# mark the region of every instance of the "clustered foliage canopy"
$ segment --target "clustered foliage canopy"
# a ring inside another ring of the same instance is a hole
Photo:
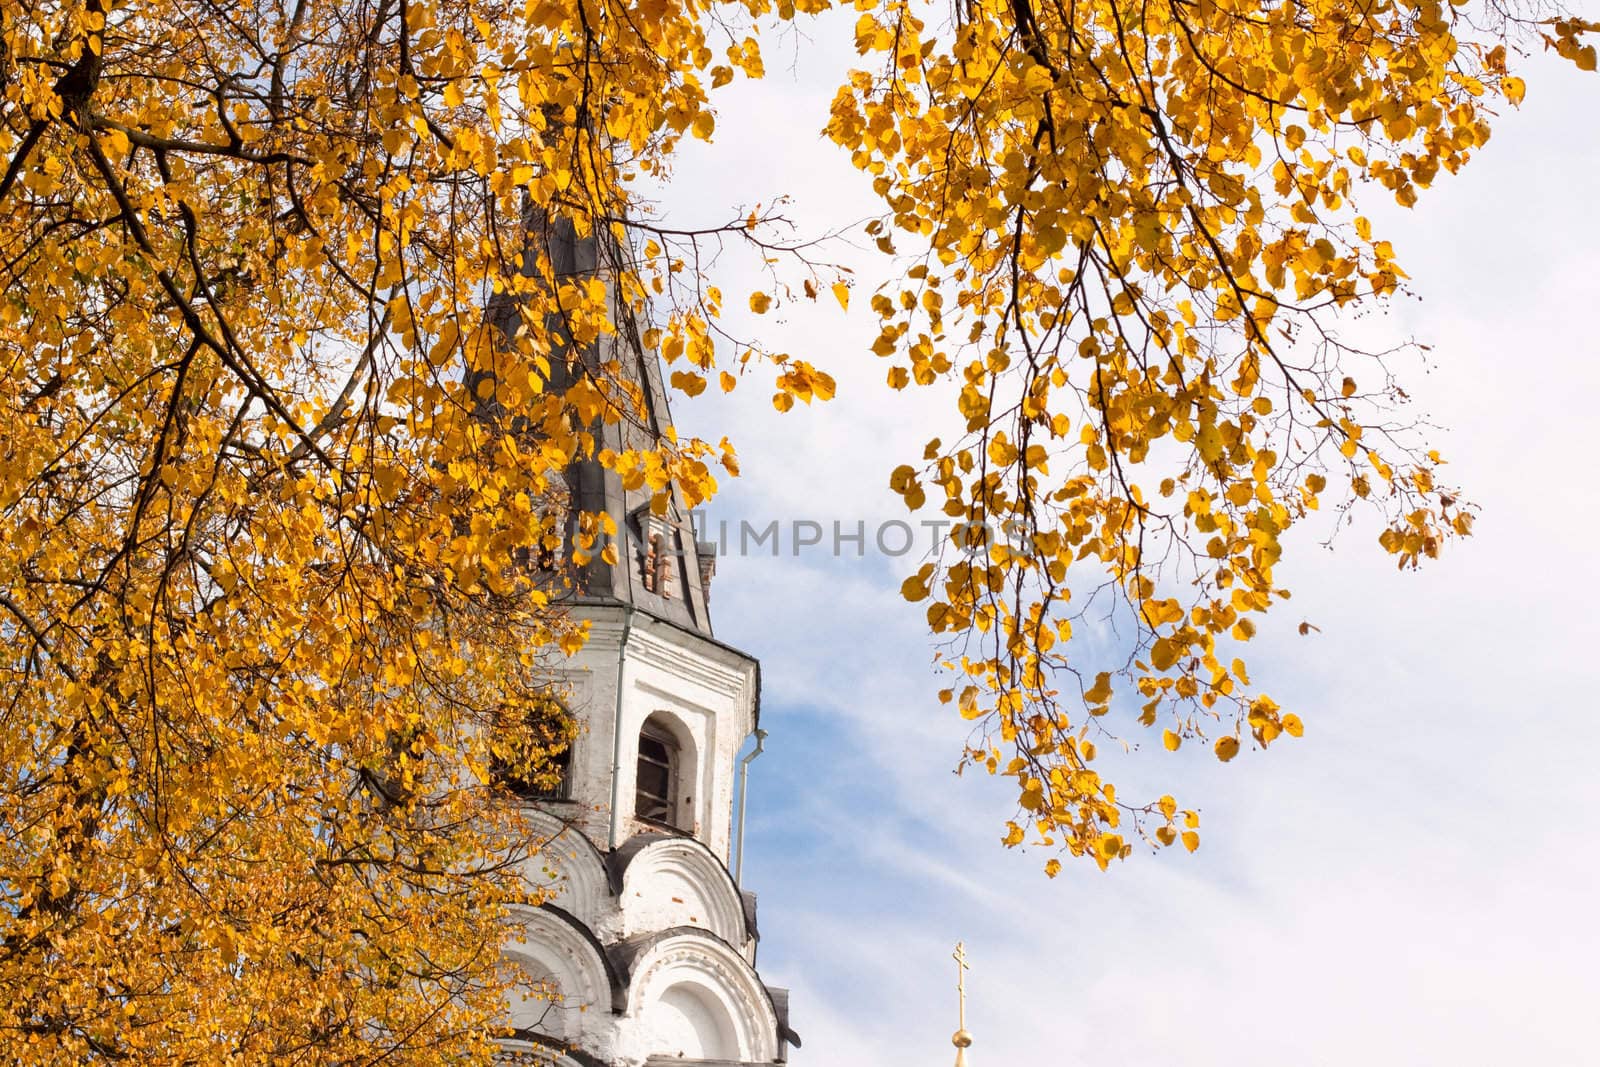
[[[584,640],[530,560],[609,549],[605,516],[570,516],[561,471],[594,451],[597,425],[638,417],[638,388],[599,352],[633,314],[684,394],[770,377],[778,410],[832,394],[833,378],[804,360],[733,341],[720,325],[724,297],[696,254],[705,240],[746,239],[777,259],[780,281],[748,304],[852,292],[843,276],[782,255],[758,213],[703,233],[658,228],[635,199],[637,178],[665,175],[681,137],[712,138],[716,90],[763,73],[760,31],[834,7],[828,0],[242,0],[0,1],[0,975],[0,1044],[36,1061],[254,1062],[483,1057],[501,994],[499,916],[526,895],[516,872],[527,838],[489,770],[514,757],[525,781],[573,735],[548,694],[549,664]],[[891,480],[910,507],[1027,531],[1022,546],[958,544],[907,582],[960,678],[944,695],[978,725],[968,758],[1016,778],[1022,812],[1006,841],[1036,836],[1103,865],[1130,849],[1119,826],[1194,848],[1196,817],[1170,797],[1129,804],[1091,768],[1118,688],[1139,694],[1138,723],[1171,748],[1206,737],[1222,759],[1302,727],[1250,684],[1231,648],[1283,592],[1272,579],[1284,531],[1321,503],[1369,499],[1386,518],[1383,546],[1410,565],[1470,527],[1471,512],[1436,480],[1439,461],[1392,416],[1399,390],[1376,360],[1340,346],[1335,314],[1395,292],[1405,274],[1357,206],[1372,195],[1407,203],[1486,142],[1495,109],[1525,92],[1509,68],[1519,46],[1544,44],[1593,70],[1595,24],[1548,11],[1391,0],[960,0],[953,10],[902,0],[856,0],[861,62],[819,123],[870,177],[885,206],[868,230],[899,267],[894,284],[855,300],[879,318],[890,389],[956,381],[960,411]],[[596,457],[629,485],[696,504],[735,466],[731,445],[675,436],[650,449]],[[1135,614],[1139,648],[1126,665],[1079,664],[1069,637],[1097,581]],[[596,241],[606,268],[590,276],[558,275],[545,236],[559,226]]]

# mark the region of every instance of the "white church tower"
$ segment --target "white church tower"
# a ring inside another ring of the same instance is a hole
[[[550,893],[542,907],[519,909],[505,957],[520,987],[508,1007],[511,1036],[502,1041],[504,1062],[582,1067],[750,1067],[785,1062],[788,1045],[800,1044],[787,1022],[787,991],[765,986],[757,972],[755,895],[742,891],[729,870],[737,779],[750,758],[737,759],[758,727],[760,678],[757,660],[714,638],[708,612],[713,547],[697,544],[680,500],[662,517],[651,516],[648,491],[626,491],[617,475],[587,459],[566,472],[574,511],[607,512],[623,536],[615,567],[596,558],[575,575],[570,610],[591,625],[586,647],[561,666],[556,679],[582,729],[566,756],[561,786],[550,794],[525,797],[531,822],[543,843],[526,867],[529,880]],[[591,371],[614,359],[641,390],[647,409],[638,421],[598,428],[598,449],[638,447],[663,433],[669,421],[659,365],[642,350],[632,318],[622,312],[614,342],[583,358]],[[543,237],[558,275],[593,275],[602,268],[594,240],[575,240],[571,226],[557,220]]]

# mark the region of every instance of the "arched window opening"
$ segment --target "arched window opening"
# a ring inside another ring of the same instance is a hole
[[[696,737],[680,719],[670,711],[656,711],[645,720],[638,734],[634,817],[657,826],[692,834],[697,832],[700,818],[696,802],[700,767]]]
[[[572,793],[572,749],[577,731],[575,719],[555,697],[541,696],[517,711],[503,709],[491,743],[491,769],[494,779],[509,792],[521,798],[533,800],[570,800]]]
[[[678,800],[676,788],[679,768],[680,749],[671,733],[653,721],[647,721],[640,734],[636,786],[636,815],[640,818],[672,825],[676,824],[675,811]]]

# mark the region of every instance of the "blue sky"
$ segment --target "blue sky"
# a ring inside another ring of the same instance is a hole
[[[1220,765],[1198,746],[1144,753],[1147,772],[1204,813],[1201,851],[1139,855],[1105,873],[1071,862],[1054,882],[1041,873],[1046,854],[999,847],[1011,794],[997,782],[952,773],[966,726],[936,703],[931,642],[897,589],[915,557],[733,554],[720,562],[711,604],[719,636],[762,657],[767,753],[752,766],[746,883],[761,894],[762,973],[793,988],[798,1067],[947,1064],[955,1021],[953,941],[964,937],[971,960],[972,1067],[1088,1061],[1104,1064],[1574,1064],[1595,1062],[1589,1028],[1600,948],[1594,759],[1600,748],[1594,693],[1600,629],[1595,623],[1600,351],[1593,312],[1600,299],[1599,80],[1533,56],[1523,110],[1503,117],[1482,157],[1426,194],[1415,211],[1367,210],[1395,244],[1420,296],[1360,325],[1370,337],[1431,343],[1430,362],[1402,376],[1480,514],[1476,535],[1418,573],[1399,573],[1363,524],[1343,531],[1330,554],[1317,527],[1292,544],[1279,575],[1296,596],[1252,644],[1251,676],[1307,722],[1306,736]],[[839,378],[836,401],[776,418],[761,387],[674,407],[686,432],[734,438],[744,470],[711,511],[732,518],[869,522],[905,515],[886,485],[888,469],[919,451],[945,408],[935,397],[885,404],[869,318],[820,305],[782,308],[759,324],[767,337]],[[818,138],[838,65],[850,62],[848,22],[815,24],[801,50],[767,48],[768,81],[728,92],[713,146],[685,154],[663,206],[677,223],[708,224],[785,193],[802,233],[834,228],[871,213],[873,199],[845,158]],[[730,295],[741,291],[737,255],[718,280]]]

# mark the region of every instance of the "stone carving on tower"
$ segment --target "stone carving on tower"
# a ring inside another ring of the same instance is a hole
[[[738,751],[758,727],[760,678],[757,660],[714,638],[706,605],[714,566],[709,546],[698,544],[679,500],[662,515],[651,513],[648,490],[626,490],[618,476],[593,459],[579,459],[565,472],[574,512],[607,513],[621,534],[614,563],[597,553],[570,573],[569,610],[589,625],[588,643],[553,678],[582,727],[567,756],[560,788],[527,800],[529,821],[543,843],[526,865],[527,879],[548,896],[541,906],[516,909],[504,956],[519,990],[509,1002],[501,1058],[507,1062],[599,1067],[740,1067],[786,1062],[788,1046],[800,1044],[787,1022],[787,991],[767,987],[756,972],[756,899],[729,872]],[[659,365],[644,350],[629,314],[621,309],[615,334],[581,358],[587,366],[620,366],[644,398],[640,417],[600,427],[596,450],[635,448],[666,431],[669,421]],[[571,225],[559,219],[538,224],[557,276],[606,276],[595,238],[577,238]],[[515,308],[491,307],[502,328],[515,328]]]

